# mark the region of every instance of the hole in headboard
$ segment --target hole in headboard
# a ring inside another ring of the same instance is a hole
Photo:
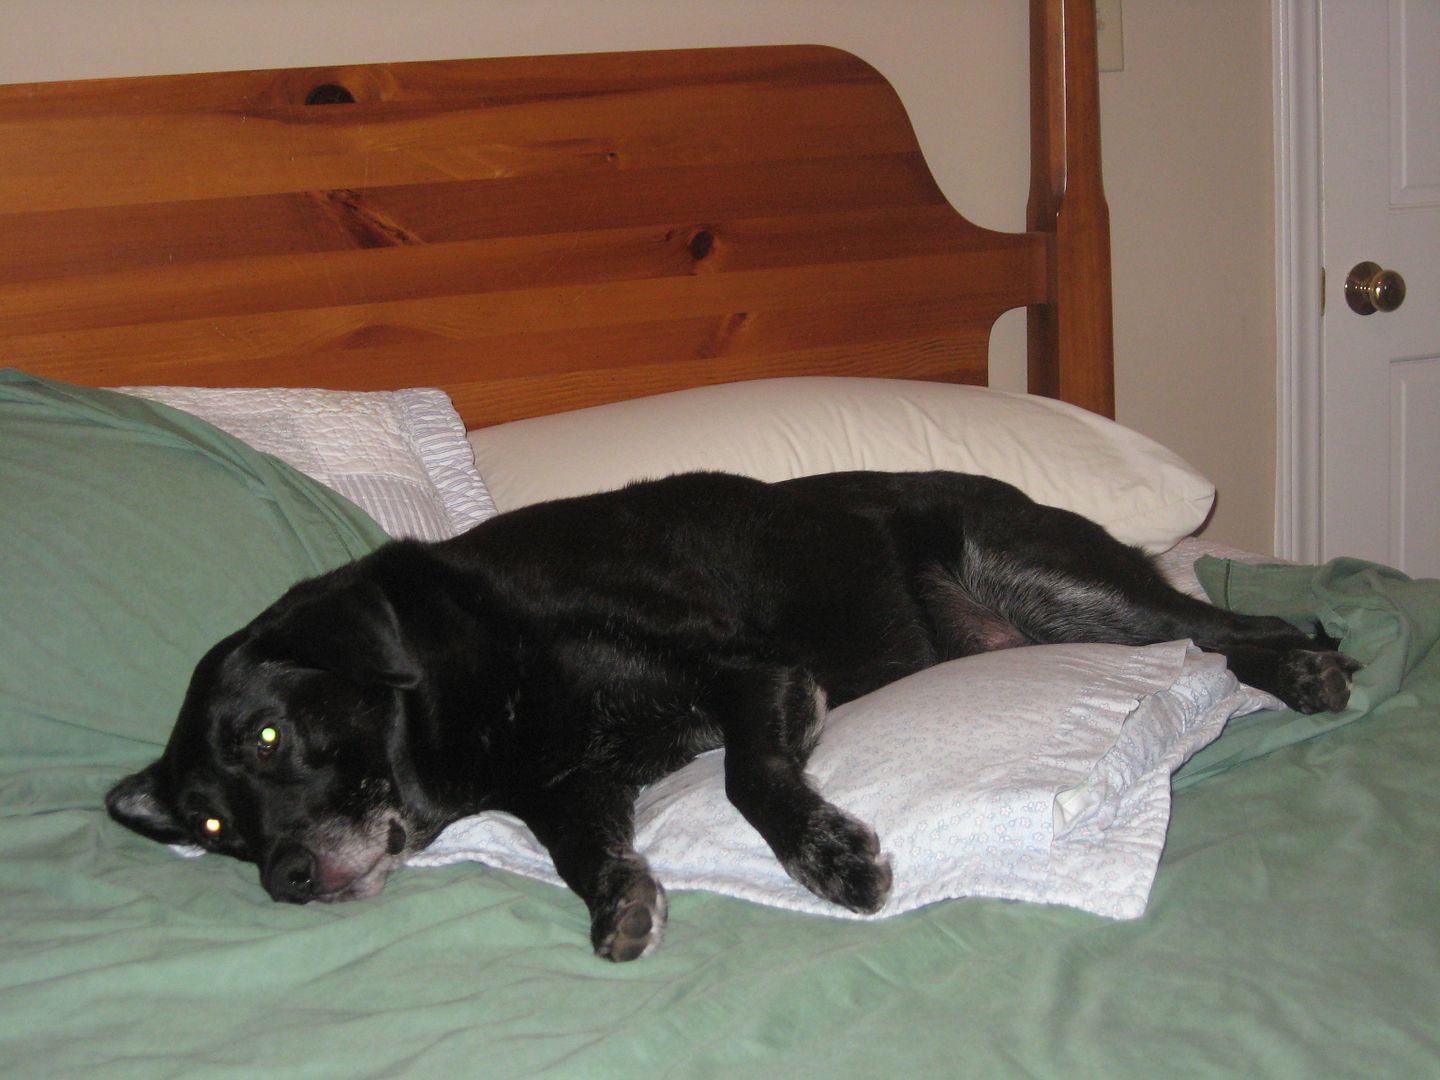
[[[691,256],[697,262],[706,258],[713,250],[715,238],[713,233],[707,229],[702,229],[693,235],[688,245],[688,249]]]
[[[305,105],[326,105],[355,103],[355,99],[352,93],[343,86],[338,84],[328,83],[315,86],[307,95],[305,99]]]

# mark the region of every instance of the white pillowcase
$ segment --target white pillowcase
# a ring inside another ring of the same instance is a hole
[[[693,389],[494,426],[469,433],[477,466],[501,511],[548,499],[610,489],[634,480],[700,469],[734,472],[769,481],[850,469],[903,471],[941,468],[990,476],[1015,484],[1038,502],[1070,509],[1101,523],[1120,539],[1154,552],[1165,550],[1203,524],[1214,498],[1214,487],[1174,453],[1142,435],[1088,411],[1052,399],[967,386],[899,380],[831,377],[803,377],[743,382]]]
[[[193,414],[331,488],[365,510],[390,536],[434,540],[448,539],[496,513],[494,504],[475,467],[462,423],[447,395],[438,389],[417,388],[386,392],[364,392],[279,388],[129,387],[122,390]]]
[[[1115,918],[1135,918],[1144,912],[1169,823],[1171,772],[1217,735],[1229,717],[1279,704],[1271,697],[1238,684],[1220,658],[1174,642],[1137,648],[1108,645],[1035,646],[990,653],[938,665],[833,710],[807,770],[824,796],[875,828],[895,871],[892,895],[877,917],[890,916],[949,897],[981,896],[1061,904]],[[724,794],[723,751],[706,754],[642,792],[637,808],[637,846],[667,889],[705,889],[783,908],[842,917],[859,917],[815,897],[785,874],[762,839],[729,803]],[[422,866],[472,860],[559,884],[549,858],[523,824],[507,814],[487,813],[456,822],[409,864]]]

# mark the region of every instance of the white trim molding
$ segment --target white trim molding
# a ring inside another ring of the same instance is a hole
[[[1320,107],[1319,0],[1272,0],[1276,201],[1277,423],[1275,550],[1278,556],[1307,562],[1318,561],[1321,548],[1322,325],[1323,297]]]

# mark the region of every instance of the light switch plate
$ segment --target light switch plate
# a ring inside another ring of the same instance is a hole
[[[1124,67],[1122,0],[1097,0],[1096,7],[1097,27],[1098,69],[1103,72],[1123,71]]]

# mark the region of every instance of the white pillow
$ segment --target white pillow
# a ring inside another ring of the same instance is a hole
[[[1062,904],[1118,919],[1143,914],[1168,828],[1171,772],[1217,735],[1229,717],[1278,705],[1274,698],[1238,684],[1220,657],[1174,642],[1137,648],[1109,645],[1034,646],[984,654],[932,667],[832,711],[807,770],[824,796],[875,828],[895,872],[891,897],[876,918],[890,916],[949,897],[980,896]],[[637,806],[637,844],[666,888],[716,891],[769,905],[826,915],[859,918],[814,896],[787,876],[765,844],[724,795],[723,750],[702,756],[644,791]],[[517,818],[493,811],[456,822],[409,864],[425,866],[472,860],[559,884],[548,856]]]
[[[448,397],[439,389],[417,388],[384,393],[278,388],[127,387],[122,390],[185,411],[280,459],[359,505],[391,536],[438,540],[454,536],[497,512],[475,467],[462,422]]]
[[[1016,485],[1039,502],[1073,510],[1101,523],[1122,540],[1158,553],[1203,524],[1214,498],[1214,487],[1179,457],[1148,438],[1088,411],[1046,398],[974,387],[900,380],[810,377],[751,381],[693,389],[499,425],[469,433],[477,466],[501,511],[548,499],[606,490],[634,480],[700,469],[735,472],[769,481],[850,469],[901,471],[940,468],[992,476]]]

